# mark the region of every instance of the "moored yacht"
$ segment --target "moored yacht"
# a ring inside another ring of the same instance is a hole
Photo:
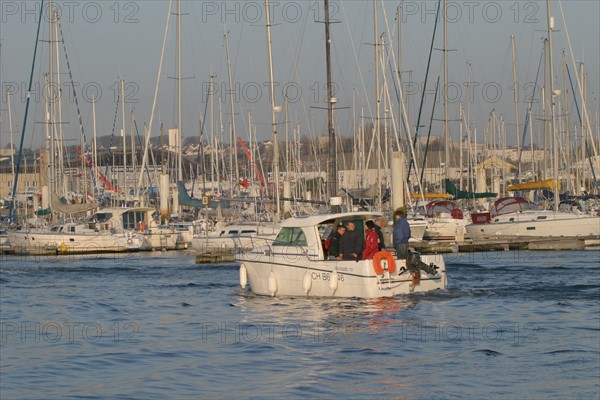
[[[537,237],[600,237],[600,216],[576,211],[560,211],[536,209],[535,205],[522,198],[517,197],[513,198],[498,199],[492,206],[490,213],[476,214],[472,217],[474,223],[467,226],[467,235],[474,239],[494,238],[520,236]],[[484,223],[476,223],[480,221]]]

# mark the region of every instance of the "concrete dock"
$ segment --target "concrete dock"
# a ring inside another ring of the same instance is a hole
[[[520,250],[528,250],[551,251],[567,250],[600,249],[600,237],[596,236],[588,237],[533,237],[516,236],[510,237],[489,238],[477,240],[471,239],[466,239],[463,241],[426,241],[410,243],[411,247],[423,254],[446,253],[471,252],[501,251]]]

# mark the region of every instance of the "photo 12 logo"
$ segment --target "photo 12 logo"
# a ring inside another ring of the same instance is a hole
[[[4,321],[0,323],[0,343],[6,344],[15,343],[94,343],[104,340],[109,340],[114,342],[131,343],[138,343],[137,335],[139,334],[139,325],[134,322],[116,322],[104,327],[99,322],[61,322],[51,321],[47,322],[25,321]]]
[[[540,6],[537,2],[531,1],[515,1],[511,2],[483,1],[449,1],[444,3],[440,3],[432,1],[402,1],[400,4],[401,23],[432,23],[437,17],[439,22],[445,19],[447,23],[457,23],[461,22],[474,23],[478,22],[493,23],[509,22],[520,23],[530,23],[534,24],[540,22]],[[442,7],[438,12],[438,4]]]
[[[116,81],[106,85],[101,84],[98,82],[70,82],[50,83],[37,81],[32,83],[30,90],[27,82],[12,82],[2,82],[0,89],[5,96],[6,100],[17,102],[24,103],[28,100],[38,103],[57,104],[58,102],[67,103],[83,102],[92,103],[101,101],[106,94],[110,94],[107,98],[116,103],[120,102],[120,98],[123,97],[125,102],[129,104],[139,102],[138,95],[140,88],[136,82],[126,82]]]
[[[59,2],[23,1],[2,1],[0,4],[1,22],[6,23],[16,21],[22,23],[39,23],[40,17],[47,22],[58,20],[64,22],[73,23],[77,22],[96,23],[103,21],[111,22],[115,24],[122,23],[139,23],[140,7],[138,2],[128,1],[123,2],[117,1],[63,1]]]
[[[315,21],[324,21],[324,6],[322,1],[270,1],[267,9],[263,1],[203,1],[201,8],[201,19],[202,23],[216,21],[220,23],[236,23],[245,22],[251,24],[256,24],[265,23],[268,10],[269,19],[269,23],[280,22],[288,24],[299,22],[308,17]],[[333,0],[329,5],[329,9],[330,19],[335,20],[339,12],[339,6]]]

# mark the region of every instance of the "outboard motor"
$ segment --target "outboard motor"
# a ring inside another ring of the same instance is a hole
[[[406,268],[410,271],[417,271],[422,270],[429,275],[436,275],[438,271],[437,272],[438,267],[433,263],[427,264],[421,260],[419,253],[413,252],[409,250],[408,255],[406,259]]]

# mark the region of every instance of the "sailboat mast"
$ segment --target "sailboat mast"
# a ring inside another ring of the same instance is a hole
[[[558,177],[558,146],[556,134],[554,106],[554,98],[560,94],[559,90],[555,93],[554,88],[552,46],[552,32],[554,29],[554,17],[551,16],[551,7],[550,0],[547,0],[548,36],[549,68],[550,94],[551,104],[550,102],[551,114],[551,129],[553,141],[553,155],[554,163],[553,167],[554,181],[554,211],[558,211],[559,202]]]
[[[55,132],[53,123],[54,119],[54,105],[52,101],[47,101],[46,124],[47,124],[49,133],[47,134],[48,146],[49,150],[48,157],[48,171],[50,187],[50,192],[58,193],[57,184],[58,180],[54,174],[56,167],[55,163],[56,159],[56,154],[55,147],[56,143],[55,138]],[[52,0],[49,0],[48,5],[49,18],[48,33],[48,61],[49,63],[47,83],[47,99],[53,99],[52,91],[53,85],[54,63],[53,40],[53,27],[54,15],[52,11],[53,9],[53,4]]]
[[[6,98],[8,110],[9,130],[10,146],[11,152],[10,150],[11,160],[11,172],[14,177],[15,172],[14,153],[13,133],[12,128],[13,127],[12,122],[11,100],[11,96],[9,91],[7,88],[6,93]]]
[[[121,79],[121,85],[120,91],[121,89],[122,111],[122,127],[121,134],[122,138],[123,154],[123,170],[122,193],[124,197],[124,201],[126,202],[127,184],[126,185],[127,179],[127,164],[126,160],[127,156],[126,147],[126,138],[127,140],[126,131],[125,101],[124,92],[124,81],[125,80]]]
[[[519,101],[518,88],[516,64],[516,59],[515,36],[511,35],[512,58],[513,70],[514,98],[515,120],[515,126],[517,149],[517,154],[521,155],[520,154],[520,147],[521,149],[519,130],[519,115],[518,111]],[[521,165],[521,159],[519,156],[518,160],[517,173],[517,177],[520,183]]]
[[[272,58],[271,31],[271,26],[269,1],[265,0],[266,16],[266,27],[268,51],[269,74],[271,111],[272,117],[273,145],[273,173],[275,197],[275,222],[279,222],[280,211],[279,176],[279,148],[277,136],[277,128],[276,111],[274,93],[273,65]]]
[[[178,93],[178,107],[177,140],[177,173],[178,181],[183,181],[182,162],[181,152],[182,136],[182,85],[181,62],[181,15],[182,17],[181,8],[181,0],[178,0],[177,9],[177,44],[178,48],[177,53],[178,60],[177,61],[177,71]]]
[[[234,96],[230,94],[230,111],[231,115],[230,138],[230,157],[229,161],[230,173],[230,192],[233,196],[234,184],[234,181],[236,189],[239,181],[239,175],[236,145],[235,135],[236,135],[235,115],[234,106]],[[233,91],[233,78],[231,68],[230,55],[227,31],[224,36],[225,42],[227,61],[229,87],[230,91]]]
[[[449,86],[448,69],[448,43],[447,20],[447,0],[444,0],[443,24],[444,30],[444,47],[443,51],[444,79],[444,88],[443,92],[444,104],[444,134],[445,146],[444,144],[445,152],[445,177],[449,179],[449,138],[448,115],[448,90]]]
[[[93,156],[92,163],[92,171],[95,171],[98,164],[97,163],[97,136],[96,113],[96,99],[94,96],[92,103],[93,128],[93,149],[92,158]],[[99,180],[95,179],[94,195],[96,196],[99,192]]]
[[[330,49],[331,42],[330,27],[329,0],[324,0],[325,30],[326,63],[327,85],[328,129],[328,153],[328,168],[327,179],[328,197],[330,198],[336,196],[337,192],[337,163],[336,142],[333,118],[333,108],[336,100],[333,96]]]
[[[375,114],[373,134],[373,138],[376,138],[377,142],[377,156],[379,160],[381,150],[380,141],[379,143],[380,127],[380,103],[379,70],[379,46],[378,23],[378,17],[377,0],[373,0],[374,26],[375,52],[375,102]],[[381,209],[380,205],[381,193],[381,188],[380,169],[377,167],[376,178],[378,204],[378,208]],[[369,166],[367,163],[367,169]]]

